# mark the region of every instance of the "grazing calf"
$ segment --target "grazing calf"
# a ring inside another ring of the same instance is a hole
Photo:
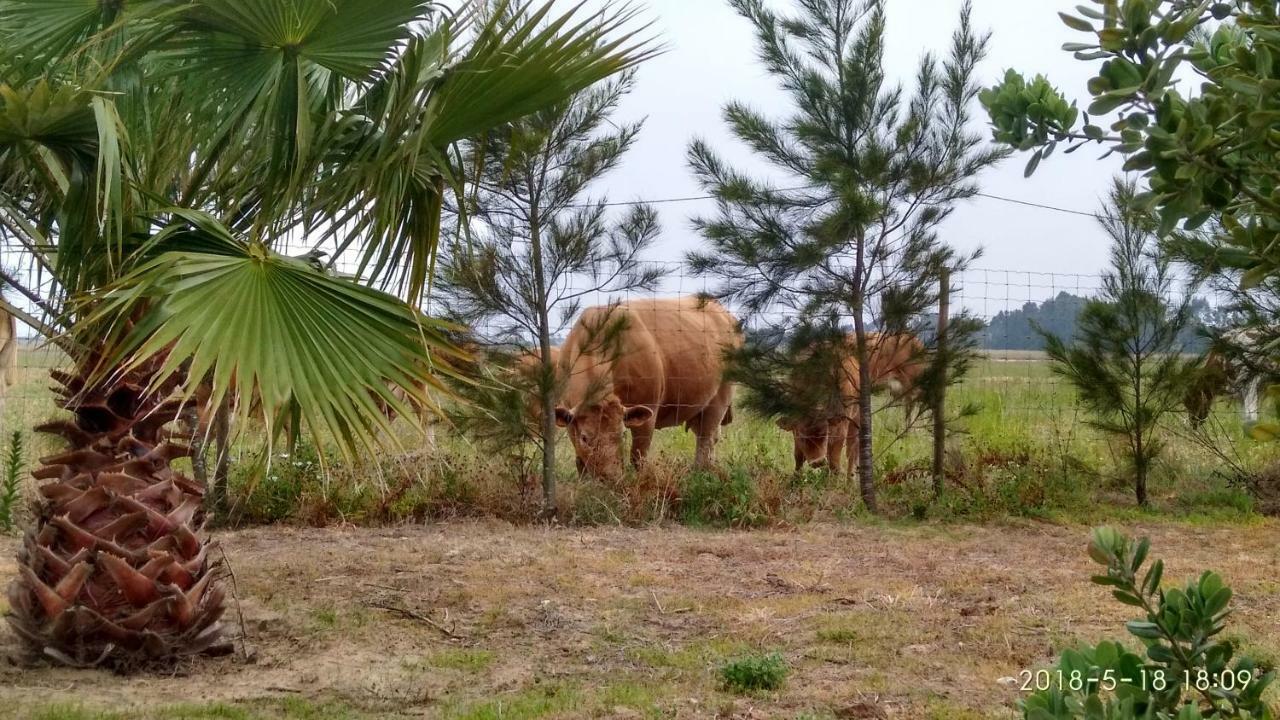
[[[858,464],[860,420],[858,404],[859,396],[859,366],[856,354],[856,338],[848,336],[836,361],[838,365],[829,375],[835,401],[827,409],[817,411],[806,417],[779,420],[778,425],[793,434],[795,469],[800,471],[805,465],[826,466],[833,472],[852,471]],[[924,345],[915,337],[908,334],[879,335],[870,333],[868,354],[872,392],[887,388],[894,398],[905,403],[910,411],[919,398],[918,380],[927,367]],[[847,466],[842,468],[841,455],[847,457]]]
[[[561,347],[559,365],[563,386],[556,410],[557,424],[567,429],[582,471],[597,478],[616,479],[624,473],[620,442],[625,428],[631,429],[630,459],[635,467],[642,466],[656,429],[683,425],[697,435],[696,461],[701,465],[712,463],[720,426],[730,421],[734,386],[725,378],[726,351],[740,346],[742,339],[737,320],[718,303],[690,297],[677,299],[650,299],[590,308],[584,312]]]

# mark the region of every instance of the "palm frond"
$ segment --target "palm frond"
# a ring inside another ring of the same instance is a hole
[[[37,62],[64,54],[97,32],[113,18],[108,3],[92,2],[85,0],[2,0],[0,4],[0,33],[7,56]]]
[[[326,273],[305,260],[279,255],[260,245],[239,242],[211,216],[181,210],[178,221],[161,232],[154,248],[161,252],[90,301],[95,309],[79,330],[92,338],[108,337],[108,345],[118,348],[102,368],[133,368],[160,354],[169,357],[155,383],[185,377],[185,393],[192,397],[206,380],[212,380],[214,405],[227,395],[242,414],[258,414],[275,436],[295,411],[308,431],[331,435],[350,453],[375,449],[373,438],[390,430],[385,408],[411,416],[411,403],[431,408],[431,390],[445,392],[439,378],[450,373],[449,360],[461,357],[445,336],[446,325],[418,315],[397,298]]]
[[[244,412],[256,405],[276,428],[294,415],[312,431],[332,434],[351,452],[385,434],[384,406],[407,415],[404,398],[425,404],[424,390],[450,369],[446,329],[375,286],[417,300],[432,276],[445,190],[460,182],[448,157],[451,144],[557,102],[657,51],[631,27],[637,12],[629,7],[587,12],[580,3],[553,13],[551,0],[526,12],[524,3],[470,1],[451,16],[424,0],[135,0],[0,0],[0,100],[0,219],[53,280],[56,322],[86,347],[109,348],[124,369],[167,352],[166,377],[183,377],[188,390],[210,379],[218,396],[229,393]],[[355,253],[362,261],[355,278],[339,278],[280,251],[300,239],[334,243],[333,257]]]
[[[467,54],[449,70],[434,99],[440,110],[427,129],[429,142],[437,147],[478,134],[563,100],[603,79],[641,63],[662,51],[645,33],[647,26],[620,32],[635,23],[639,12],[634,6],[609,7],[583,16],[581,2],[563,14],[554,15],[554,3],[545,3],[529,12],[506,12],[512,3],[502,2],[479,31]]]
[[[368,124],[354,152],[353,172],[335,176],[329,203],[322,208],[325,216],[342,218],[330,226],[340,252],[363,242],[360,273],[374,278],[416,300],[423,293],[439,241],[439,218],[445,186],[458,185],[445,158],[446,148],[460,139],[477,136],[535,111],[565,101],[596,82],[638,64],[661,50],[644,34],[645,27],[620,32],[634,24],[638,12],[628,5],[583,13],[581,2],[561,14],[553,14],[553,1],[526,12],[521,4],[501,0],[478,26],[470,28],[477,14],[474,3],[432,34],[412,41],[386,74],[371,86],[361,106]],[[448,53],[451,38],[463,32],[475,33],[466,51],[454,57]]]
[[[200,187],[234,198],[253,198],[263,206],[255,213],[257,234],[282,234],[289,226],[271,228],[268,222],[297,204],[302,185],[309,181],[326,148],[317,156],[316,143],[344,105],[352,83],[367,83],[390,64],[397,50],[410,38],[414,24],[428,16],[428,3],[417,0],[383,0],[373,3],[362,0],[199,0],[177,20],[180,27],[163,56],[171,73],[182,74],[184,90],[195,100],[190,112],[214,120],[204,144],[209,149],[185,195],[188,202],[200,202]],[[283,192],[258,195],[263,184],[280,188]],[[204,183],[217,166],[220,174],[211,183]]]

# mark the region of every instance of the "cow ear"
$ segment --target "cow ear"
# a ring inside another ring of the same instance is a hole
[[[782,417],[777,420],[776,423],[778,427],[784,430],[791,431],[795,429],[796,425],[795,421],[793,419]]]
[[[555,411],[556,425],[562,428],[568,427],[572,423],[574,416],[571,410],[564,407],[557,407]]]
[[[648,406],[632,406],[625,409],[623,416],[623,422],[626,427],[638,427],[647,424],[653,416],[653,412]]]

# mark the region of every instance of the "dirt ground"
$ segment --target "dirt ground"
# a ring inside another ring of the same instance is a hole
[[[1087,581],[1092,569],[1084,551],[1089,529],[1038,524],[994,526],[822,526],[744,533],[684,529],[545,529],[479,522],[377,529],[257,529],[218,536],[231,562],[238,605],[228,612],[228,627],[246,631],[234,657],[198,660],[173,676],[118,677],[101,672],[0,665],[0,718],[525,718],[546,717],[801,718],[983,718],[1012,716],[1018,692],[1011,680],[1020,670],[1050,663],[1061,646],[1122,634],[1129,612]],[[1125,529],[1153,538],[1153,556],[1166,558],[1168,582],[1182,582],[1206,567],[1220,571],[1237,591],[1230,633],[1267,661],[1280,646],[1280,524],[1221,528],[1169,524]],[[782,690],[740,696],[721,688],[718,669],[727,660],[775,651],[783,654],[791,670]],[[0,540],[0,584],[12,578],[14,540]],[[0,629],[0,656],[14,650],[14,637]]]

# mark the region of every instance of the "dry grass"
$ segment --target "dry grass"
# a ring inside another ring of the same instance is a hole
[[[116,677],[98,672],[0,667],[0,717],[58,720],[166,718],[587,718],[591,717],[754,718],[1011,718],[1018,692],[1000,680],[1048,662],[1063,645],[1120,635],[1128,613],[1087,581],[1086,527],[1033,523],[993,526],[811,525],[795,531],[703,532],[681,528],[555,530],[487,522],[372,529],[256,529],[220,537],[234,564],[252,659],[198,660],[176,677]],[[1237,592],[1231,632],[1270,660],[1280,645],[1279,524],[1267,523],[1213,529],[1164,522],[1130,530],[1150,535],[1173,583],[1211,567],[1223,573]],[[782,690],[738,697],[721,689],[718,669],[728,660],[780,651],[792,669]],[[0,584],[14,575],[12,539],[0,541]],[[7,630],[0,635],[0,652],[14,649]]]

